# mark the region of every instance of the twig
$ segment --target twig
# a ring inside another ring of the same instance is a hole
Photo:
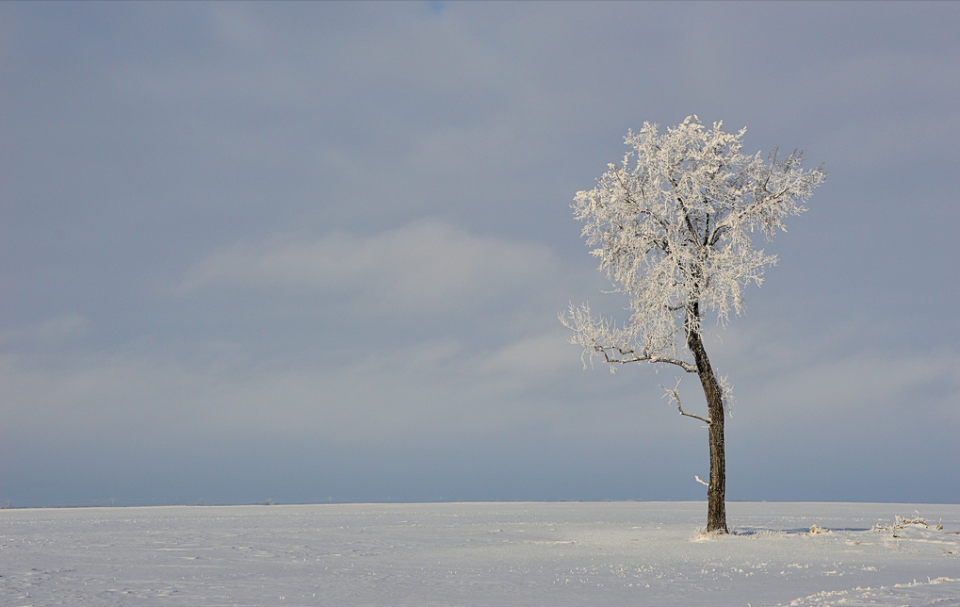
[[[683,411],[677,388],[679,387],[680,381],[679,379],[674,389],[670,390],[661,385],[660,387],[664,389],[667,395],[676,402],[679,412],[683,416],[690,417],[701,421],[709,425],[713,425],[711,419]]]

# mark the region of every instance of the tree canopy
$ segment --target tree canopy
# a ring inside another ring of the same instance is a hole
[[[574,342],[583,346],[588,356],[602,354],[607,362],[668,362],[695,372],[695,363],[682,355],[685,329],[700,332],[700,315],[688,314],[693,303],[716,313],[722,322],[744,310],[743,287],[749,283],[762,284],[765,267],[776,263],[777,257],[754,247],[752,235],[759,230],[768,240],[784,228],[783,218],[806,211],[803,203],[826,177],[823,169],[802,170],[800,151],[781,159],[775,150],[766,161],[760,155],[744,155],[741,141],[747,129],[732,134],[724,132],[720,121],[707,130],[694,115],[661,136],[656,124],[645,123],[639,133],[630,132],[624,141],[630,148],[620,165],[610,164],[595,188],[575,194],[575,218],[584,222],[582,233],[600,261],[600,267],[629,300],[630,317],[621,326],[606,318],[592,316],[589,306],[571,307],[564,323],[575,331]]]

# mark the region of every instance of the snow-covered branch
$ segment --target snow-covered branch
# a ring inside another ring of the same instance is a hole
[[[696,366],[681,360],[672,358],[647,354],[640,354],[631,349],[624,349],[617,347],[603,347],[599,346],[595,346],[597,351],[602,353],[605,358],[605,362],[612,363],[624,363],[641,362],[673,364],[682,368],[688,372],[697,372]],[[612,351],[616,351],[618,355],[611,355]]]
[[[678,391],[680,382],[678,379],[676,386],[672,389],[667,389],[662,385],[659,387],[663,388],[666,394],[672,401],[676,402],[680,415],[690,417],[701,421],[710,426],[712,423],[711,419],[685,412],[682,408],[681,402]]]
[[[642,347],[638,346],[634,335],[629,331],[618,328],[605,318],[594,318],[588,305],[584,305],[578,308],[571,304],[568,313],[560,316],[561,322],[575,333],[569,341],[584,348],[583,358],[585,366],[595,356],[602,356],[604,362],[624,364],[637,362],[664,363],[681,367],[686,372],[697,372],[696,365],[665,353],[678,350],[676,344],[670,344],[648,340]],[[675,337],[671,334],[668,340],[673,341]]]

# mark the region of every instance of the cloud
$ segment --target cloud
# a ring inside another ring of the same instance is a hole
[[[5,427],[25,440],[54,440],[61,444],[152,445],[199,444],[232,438],[277,437],[335,445],[367,446],[425,441],[439,443],[496,431],[538,414],[534,409],[516,407],[513,382],[493,380],[482,372],[484,355],[474,354],[453,339],[427,341],[388,351],[373,351],[329,366],[310,359],[295,365],[268,364],[230,355],[197,358],[186,352],[135,351],[91,353],[65,361],[6,354],[0,356],[0,396],[6,404]]]
[[[395,229],[367,236],[339,232],[310,241],[285,235],[254,243],[242,243],[216,251],[190,269],[176,290],[181,296],[212,289],[276,290],[344,294],[368,304],[373,301],[380,312],[431,313],[467,309],[496,299],[509,290],[549,280],[556,276],[559,264],[547,246],[474,235],[438,220],[423,220]]]
[[[528,380],[533,379],[544,380],[563,370],[577,369],[580,362],[578,349],[569,343],[568,335],[558,324],[558,329],[542,334],[520,339],[504,346],[483,362],[483,370],[493,373],[506,373],[519,376]]]
[[[874,426],[888,436],[904,425],[938,424],[942,428],[959,422],[955,403],[960,399],[960,356],[950,348],[929,349],[905,344],[895,348],[871,338],[872,325],[866,322],[851,323],[823,320],[820,331],[811,332],[784,319],[765,321],[748,318],[722,334],[722,339],[712,343],[711,356],[720,372],[729,375],[737,400],[733,408],[738,421],[754,429],[776,427],[788,420],[792,428],[831,428],[838,433],[851,425]]]
[[[51,318],[31,326],[7,330],[0,334],[0,344],[8,345],[12,343],[40,345],[54,345],[78,339],[87,335],[90,331],[89,320],[80,314],[70,313]]]
[[[887,427],[893,429],[897,418],[927,418],[932,424],[938,419],[945,423],[951,414],[956,417],[953,405],[960,394],[956,369],[960,368],[960,357],[950,355],[942,357],[929,355],[909,356],[888,355],[874,352],[860,352],[854,355],[830,360],[820,360],[808,367],[782,371],[776,378],[769,381],[759,395],[761,402],[802,412],[808,423],[819,424],[825,421],[861,417],[866,423],[882,417],[892,423]]]

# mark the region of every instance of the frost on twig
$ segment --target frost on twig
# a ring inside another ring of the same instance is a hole
[[[710,426],[713,422],[708,418],[685,412],[682,408],[682,406],[678,391],[680,380],[678,380],[676,386],[672,389],[667,389],[662,385],[659,387],[663,388],[666,394],[672,401],[676,402],[680,415],[690,417],[702,421]]]
[[[636,343],[637,337],[632,330],[618,328],[608,319],[601,317],[594,319],[588,303],[576,308],[571,302],[567,315],[560,315],[561,322],[574,333],[569,342],[583,347],[582,359],[585,367],[592,362],[595,356],[601,356],[606,363],[616,363],[623,364],[637,362],[666,363],[681,367],[685,372],[697,372],[696,366],[677,357],[663,354],[664,351],[676,351],[662,340],[657,341],[649,337],[640,348]]]
[[[733,394],[733,384],[729,383],[728,376],[725,375],[718,377],[718,382],[726,412],[732,417],[733,415],[732,406],[735,401]]]
[[[876,531],[896,531],[911,526],[919,526],[925,528],[928,526],[926,520],[918,515],[913,518],[900,517],[900,516],[896,514],[894,523],[891,525],[882,525],[879,523],[875,524],[874,529]]]
[[[915,511],[916,516],[912,518],[901,517],[896,514],[894,523],[891,525],[882,525],[878,523],[874,526],[873,530],[878,532],[889,531],[896,537],[896,532],[911,527],[920,527],[926,529],[930,528],[927,522],[923,517],[919,516],[919,512]],[[942,521],[936,525],[935,530],[942,531]]]

